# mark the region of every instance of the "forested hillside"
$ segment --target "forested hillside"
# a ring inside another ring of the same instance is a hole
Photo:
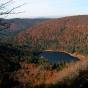
[[[67,17],[56,19],[51,20],[46,22],[44,22],[34,27],[30,28],[25,32],[23,32],[19,33],[18,38],[17,36],[17,41],[21,44],[25,44],[32,47],[33,48],[44,50],[45,49],[52,49],[66,51],[73,53],[76,52],[86,54],[88,54],[88,16],[84,15],[85,16],[75,16]]]

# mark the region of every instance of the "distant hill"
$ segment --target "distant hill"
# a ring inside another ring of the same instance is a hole
[[[29,19],[23,18],[25,19],[15,18],[13,19],[0,19],[4,22],[6,22],[10,24],[10,31],[15,31],[24,30],[35,25],[47,20],[50,20],[47,18],[45,19],[41,18]]]
[[[40,23],[50,19],[46,18],[46,19],[41,18],[37,19],[39,18],[33,19],[25,19],[15,18],[13,19],[0,19],[0,22],[1,20],[3,24],[4,23],[10,24],[10,28],[8,29],[6,29],[2,31],[0,31],[0,37],[1,39],[6,41],[8,38],[11,38],[15,36],[19,33],[26,30],[27,29],[34,26],[35,25],[40,24]]]
[[[18,38],[19,43],[21,44],[25,44],[29,45],[38,49],[55,49],[68,51],[73,53],[74,52],[78,52],[86,54],[88,54],[88,16],[86,15],[81,15],[79,16],[74,16],[66,17],[55,19],[50,20],[42,23],[36,26],[29,28],[28,28],[26,32],[23,32],[19,33]]]

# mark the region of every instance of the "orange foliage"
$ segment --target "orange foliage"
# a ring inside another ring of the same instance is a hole
[[[19,33],[21,34],[18,35],[18,38],[22,40],[22,38],[19,37],[22,35],[22,37],[25,37],[23,38],[24,40],[23,39],[24,42],[28,39],[25,38],[29,37],[29,40],[27,41],[31,41],[31,44],[35,47],[41,46],[40,48],[42,47],[46,49],[50,48],[59,49],[69,49],[67,48],[71,46],[76,48],[78,49],[79,47],[79,50],[84,47],[88,48],[88,36],[87,38],[88,34],[88,16],[73,16],[71,17],[66,17],[58,19],[53,19],[42,23],[38,25],[28,29],[25,33],[24,31],[24,34]]]

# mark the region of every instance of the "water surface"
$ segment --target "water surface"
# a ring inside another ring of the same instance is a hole
[[[48,59],[49,62],[52,63],[56,63],[67,62],[69,62],[67,63],[76,61],[80,60],[76,57],[72,56],[71,55],[64,52],[60,52],[48,51],[44,51],[40,53],[40,56],[45,58]]]

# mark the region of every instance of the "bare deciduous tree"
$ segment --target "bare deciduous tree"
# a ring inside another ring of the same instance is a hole
[[[10,14],[14,14],[23,13],[21,12],[15,12],[16,9],[19,8],[25,4],[23,4],[13,7],[9,7],[11,8],[9,9],[6,7],[9,6],[11,3],[12,2],[14,1],[12,0],[10,0],[6,2],[0,2],[0,16],[8,16]],[[9,28],[10,25],[8,23],[4,23],[3,24],[2,19],[0,19],[0,30],[1,32],[4,28],[5,29]]]

